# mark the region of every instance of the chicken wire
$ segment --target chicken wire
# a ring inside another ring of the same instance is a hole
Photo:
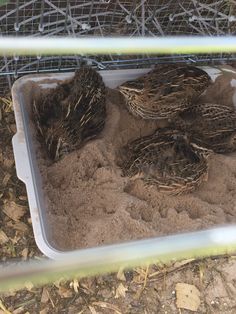
[[[181,1],[171,0],[167,1],[161,0],[102,0],[98,1],[72,0],[17,0],[8,2],[0,7],[0,27],[2,36],[29,36],[33,37],[42,36],[48,37],[53,36],[68,36],[72,37],[89,36],[150,36],[187,35],[234,35],[236,30],[236,1],[232,0],[209,1],[185,0]],[[11,87],[14,80],[24,74],[45,72],[72,71],[79,66],[82,60],[101,69],[112,69],[138,67],[150,65],[154,63],[181,62],[208,63],[235,60],[235,55],[231,54],[203,55],[197,56],[193,55],[163,56],[148,57],[147,55],[133,56],[80,56],[76,55],[66,56],[54,56],[20,57],[15,54],[13,58],[5,56],[0,58],[0,92],[5,93]]]

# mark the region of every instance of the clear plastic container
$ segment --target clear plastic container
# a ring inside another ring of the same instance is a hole
[[[74,73],[58,73],[54,74],[47,74],[27,75],[17,80],[13,85],[12,92],[17,131],[12,140],[16,165],[16,169],[19,179],[23,181],[26,186],[34,234],[36,242],[40,250],[48,257],[54,259],[60,259],[71,255],[72,252],[81,253],[85,254],[86,250],[69,251],[60,251],[53,247],[50,232],[50,227],[46,219],[46,210],[42,184],[42,180],[37,163],[35,141],[33,141],[31,123],[29,115],[33,104],[32,94],[32,89],[47,88],[55,88],[57,83],[72,77]],[[122,83],[128,80],[133,79],[149,71],[151,69],[131,69],[127,70],[100,71],[106,85],[111,88],[115,88]],[[205,67],[204,68],[211,76],[213,80],[221,73],[221,69]],[[118,245],[128,251],[131,243],[123,243]],[[143,241],[137,241],[132,243],[137,248]],[[110,251],[111,255],[114,247],[114,255],[117,245],[110,246]],[[153,244],[157,243],[157,237],[149,240]],[[98,253],[103,251],[102,246],[95,249]],[[186,234],[186,240],[188,240],[188,235]],[[177,242],[178,237],[176,237]]]
[[[13,103],[17,130],[17,132],[14,136],[12,141],[16,166],[17,176],[24,182],[26,186],[34,234],[37,245],[42,252],[49,258],[58,259],[69,252],[65,252],[56,250],[51,243],[50,234],[50,227],[47,222],[46,217],[46,213],[41,176],[37,165],[36,150],[35,144],[32,138],[32,128],[30,128],[30,119],[29,115],[33,102],[31,91],[32,88],[55,88],[58,82],[71,78],[75,73],[57,73],[55,74],[47,74],[27,75],[17,80],[14,84],[12,90]],[[127,70],[101,71],[101,74],[106,85],[111,88],[114,88],[126,81],[137,77],[149,71],[151,69],[139,69],[137,70]]]

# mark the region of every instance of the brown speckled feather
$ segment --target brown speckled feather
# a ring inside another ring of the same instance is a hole
[[[119,86],[119,91],[124,95],[127,107],[132,114],[147,119],[161,119],[165,118],[168,119],[176,116],[178,113],[183,111],[188,108],[192,101],[204,91],[210,83],[210,78],[206,72],[196,67],[184,65],[174,65],[158,65],[150,72],[135,80],[126,82]]]
[[[202,103],[195,103],[187,110],[181,113],[176,119],[174,123],[175,127],[183,131],[187,131],[190,135],[192,140],[198,144],[205,147],[210,149],[217,153],[226,153],[231,152],[236,150],[236,114],[234,109],[220,104]]]
[[[179,194],[184,192],[193,190],[203,181],[207,178],[208,170],[208,164],[207,157],[211,154],[209,150],[200,147],[192,143],[190,143],[187,137],[176,130],[170,129],[162,129],[151,135],[139,138],[129,143],[122,149],[120,165],[125,176],[129,176],[134,178],[140,178],[148,184],[157,185],[160,190],[174,194]]]
[[[56,89],[48,94],[38,103],[33,105],[33,111],[38,131],[46,146],[49,157],[53,160],[57,160],[66,153],[78,148],[85,142],[99,134],[103,128],[105,123],[106,114],[105,93],[106,95],[105,86],[101,77],[95,70],[89,67],[82,67],[76,71],[75,75],[71,82],[59,85]]]

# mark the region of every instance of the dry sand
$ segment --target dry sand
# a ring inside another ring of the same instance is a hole
[[[40,170],[43,176],[47,206],[48,219],[51,226],[53,245],[58,248],[64,250],[89,247],[175,233],[185,231],[192,231],[223,224],[236,222],[236,153],[225,155],[214,154],[210,159],[209,180],[205,182],[194,192],[179,196],[170,196],[159,192],[156,186],[145,186],[141,180],[133,181],[121,175],[121,171],[116,163],[117,154],[122,145],[126,144],[129,140],[152,133],[156,128],[165,126],[166,122],[152,122],[133,117],[126,109],[120,95],[115,91],[108,90],[107,109],[108,115],[105,128],[98,138],[87,143],[83,148],[68,155],[58,162],[51,164],[42,158],[39,161]],[[205,99],[211,99],[217,92],[211,86],[209,92],[205,95]],[[225,98],[224,102],[232,104],[232,93],[228,92],[230,100]],[[219,91],[218,79],[215,83]],[[232,81],[231,75],[227,84]],[[232,92],[232,86],[228,87]]]

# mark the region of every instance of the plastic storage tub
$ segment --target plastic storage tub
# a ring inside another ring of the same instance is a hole
[[[17,133],[13,136],[13,146],[16,165],[17,176],[25,183],[27,191],[30,210],[34,234],[37,245],[42,252],[49,258],[58,259],[65,257],[75,251],[60,251],[53,247],[50,235],[50,227],[46,220],[46,213],[45,202],[43,193],[41,176],[38,168],[36,156],[36,149],[35,144],[32,138],[32,128],[30,128],[30,123],[29,113],[33,103],[32,96],[30,90],[30,85],[34,84],[34,88],[55,88],[58,82],[72,77],[73,73],[58,73],[54,74],[46,74],[28,75],[21,78],[16,81],[13,86],[12,91],[14,109],[17,129]],[[111,88],[115,88],[122,83],[128,80],[133,79],[149,71],[150,69],[132,69],[127,70],[100,71],[106,85]],[[221,73],[220,69],[204,67],[211,76],[213,80]],[[124,249],[128,249],[131,243],[123,243],[122,246]],[[148,240],[154,243],[157,238]],[[103,250],[99,246],[97,250]],[[143,242],[135,241],[136,244]],[[109,248],[115,247],[118,245],[114,245]]]
[[[33,83],[34,88],[55,88],[58,82],[71,78],[75,73],[57,73],[55,74],[47,74],[27,75],[17,80],[14,84],[12,90],[13,103],[17,130],[17,132],[14,136],[12,141],[16,166],[17,176],[24,182],[26,186],[34,234],[37,245],[44,254],[50,258],[58,259],[69,252],[58,251],[52,246],[50,236],[50,227],[46,220],[46,213],[44,197],[43,193],[41,176],[37,164],[35,143],[32,138],[32,128],[30,128],[30,120],[29,113],[33,103],[32,97],[30,92],[31,84]],[[139,69],[137,70],[127,70],[101,71],[104,82],[108,87],[112,88],[116,87],[126,80],[135,78],[149,71],[151,69]]]

